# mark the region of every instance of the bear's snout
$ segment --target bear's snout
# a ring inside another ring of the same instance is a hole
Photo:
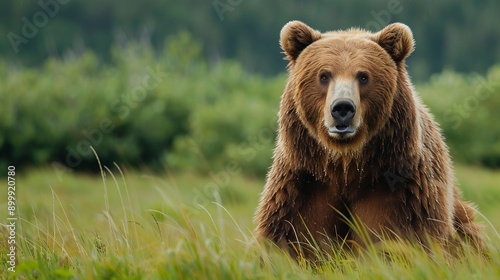
[[[331,127],[330,130],[331,133],[337,133],[341,134],[346,133],[351,133],[355,131],[351,124],[354,116],[356,112],[356,107],[354,103],[351,99],[345,98],[339,98],[332,103],[330,107],[331,115],[335,121],[335,126]]]

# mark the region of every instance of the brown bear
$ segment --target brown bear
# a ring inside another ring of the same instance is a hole
[[[271,166],[256,214],[256,236],[269,239],[295,257],[315,258],[317,250],[328,252],[340,244],[356,244],[362,249],[366,241],[377,242],[386,238],[419,242],[424,246],[430,239],[446,245],[458,235],[477,244],[481,243],[480,228],[474,221],[475,208],[460,199],[460,192],[457,188],[447,147],[438,126],[412,86],[404,61],[414,49],[412,31],[405,24],[393,23],[376,33],[355,29],[322,33],[299,21],[291,21],[280,32],[280,44],[288,60],[288,79],[280,103],[278,136]],[[363,236],[349,225],[359,222],[366,228],[367,236]]]

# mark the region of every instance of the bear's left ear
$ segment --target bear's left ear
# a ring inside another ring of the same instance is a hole
[[[403,60],[408,57],[414,48],[414,42],[412,33],[410,29],[407,25],[400,23],[392,23],[377,33],[375,35],[375,40],[382,48],[386,50],[388,54],[392,57],[395,62],[399,62]]]
[[[321,33],[318,31],[313,29],[304,23],[299,21],[290,21],[283,27],[280,33],[280,45],[285,54],[287,59],[291,61],[295,61],[301,52],[308,46],[315,41],[321,38]]]

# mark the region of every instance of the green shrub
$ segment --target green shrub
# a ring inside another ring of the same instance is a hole
[[[449,70],[433,77],[430,82],[417,87],[424,101],[429,107],[442,128],[451,151],[455,159],[462,162],[479,164],[491,167],[500,167],[500,128],[497,122],[500,118],[500,75],[500,65],[490,69],[486,77],[475,75],[462,75]]]
[[[222,169],[226,164],[235,164],[249,173],[264,175],[271,161],[271,153],[273,148],[276,128],[276,117],[279,104],[280,90],[284,83],[283,79],[269,80],[246,74],[236,63],[222,63],[212,71],[210,79],[202,79],[195,92],[189,93],[196,102],[193,107],[189,117],[189,133],[184,137],[177,137],[172,152],[166,155],[167,162],[174,168],[196,167],[200,170],[205,171]]]
[[[34,166],[59,163],[76,170],[97,170],[98,166],[90,146],[94,148],[103,164],[112,165],[114,161],[123,166],[157,168],[165,167],[173,171],[188,170],[206,173],[230,169],[256,176],[264,176],[270,164],[276,133],[279,102],[286,76],[264,77],[244,71],[238,62],[224,61],[210,67],[201,55],[202,46],[186,33],[181,33],[166,40],[164,49],[158,52],[147,44],[131,43],[123,47],[115,47],[112,51],[112,64],[103,65],[91,51],[67,60],[50,59],[40,68],[15,68],[0,60],[0,110],[2,114],[0,121],[0,169],[5,170],[7,165]],[[434,77],[427,83],[416,86],[442,128],[455,160],[494,167],[500,165],[500,130],[496,122],[500,117],[500,65],[491,69],[486,77],[458,74],[452,71],[446,71]]]
[[[0,63],[0,74],[5,82],[0,85],[0,107],[4,116],[0,121],[0,149],[3,156],[0,162],[0,168],[10,165],[29,165],[34,166],[57,162],[78,170],[97,170],[98,166],[90,146],[94,148],[103,164],[110,165],[114,162],[134,167],[147,167],[157,168],[165,165],[174,170],[187,169],[198,171],[216,171],[230,163],[235,164],[249,174],[264,175],[270,162],[276,127],[276,117],[281,89],[284,83],[283,77],[268,79],[244,72],[238,63],[228,61],[209,68],[200,54],[201,46],[186,33],[167,39],[164,50],[159,57],[148,45],[132,43],[122,48],[113,48],[113,65],[103,66],[92,52],[67,60],[50,59],[39,69],[11,69],[4,62]]]

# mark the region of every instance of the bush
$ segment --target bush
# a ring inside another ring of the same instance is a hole
[[[176,138],[173,149],[166,157],[167,161],[171,166],[183,168],[196,166],[203,171],[216,170],[235,164],[249,173],[264,175],[270,163],[271,155],[274,144],[276,126],[276,119],[281,89],[284,84],[284,79],[268,80],[244,73],[238,64],[232,63],[223,63],[214,69],[209,78],[199,81],[198,90],[189,93],[196,102],[193,106],[188,121],[189,133],[183,137]]]
[[[431,78],[431,81],[418,87],[424,101],[430,108],[436,119],[441,125],[451,151],[456,160],[468,163],[481,164],[490,167],[500,167],[500,130],[496,120],[500,119],[500,76],[500,65],[490,69],[486,77],[475,75],[464,75],[448,70]]]
[[[276,121],[280,97],[285,84],[285,76],[263,77],[243,71],[241,65],[233,61],[224,61],[209,67],[201,55],[202,46],[185,33],[166,39],[164,51],[156,52],[147,44],[130,43],[124,47],[115,47],[112,52],[112,64],[103,66],[95,55],[89,52],[75,58],[47,60],[42,68],[17,69],[0,60],[0,109],[4,116],[0,120],[0,169],[5,170],[7,165],[36,166],[57,162],[76,170],[97,170],[98,166],[90,146],[94,148],[103,164],[110,165],[114,162],[130,167],[167,168],[174,171],[191,170],[205,173],[230,170],[263,177],[270,165],[277,125]],[[491,69],[486,77],[474,75],[461,75],[449,70],[433,77],[430,82],[416,86],[423,98],[441,125],[455,160],[495,167],[500,165],[500,130],[495,122],[500,116],[500,65]]]
[[[90,147],[94,148],[103,164],[109,165],[114,162],[134,167],[146,166],[156,168],[166,165],[173,170],[186,169],[199,171],[218,170],[231,162],[249,174],[264,174],[270,162],[276,127],[276,115],[281,89],[284,83],[283,77],[268,79],[246,73],[236,62],[223,62],[210,69],[200,55],[201,46],[184,32],[167,40],[162,54],[158,57],[149,45],[131,43],[123,48],[113,48],[113,65],[103,66],[90,51],[79,57],[66,60],[51,59],[40,69],[13,69],[0,62],[0,74],[4,83],[0,84],[0,106],[4,117],[0,119],[0,149],[3,156],[0,163],[0,168],[4,169],[8,165],[41,165],[57,161],[70,168],[97,170],[96,160]]]

